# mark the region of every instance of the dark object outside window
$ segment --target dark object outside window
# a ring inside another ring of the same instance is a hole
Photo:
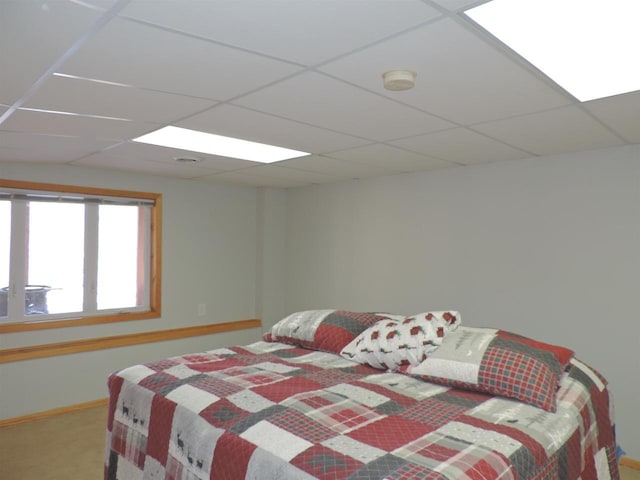
[[[45,285],[27,285],[25,288],[25,315],[40,314],[48,314],[47,293],[53,288]],[[0,317],[7,316],[7,310],[9,287],[0,288]]]

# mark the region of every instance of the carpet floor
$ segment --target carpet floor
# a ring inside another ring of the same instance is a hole
[[[34,421],[0,428],[0,479],[7,480],[98,480],[103,479],[103,466],[105,447],[106,406],[99,406]],[[640,471],[621,466],[622,480],[640,480]]]

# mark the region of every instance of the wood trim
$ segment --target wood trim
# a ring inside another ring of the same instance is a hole
[[[0,186],[10,188],[29,190],[36,190],[56,192],[74,193],[101,196],[101,195],[115,197],[139,198],[155,200],[161,195],[156,193],[112,189],[96,187],[90,187],[70,185],[44,183],[5,179],[0,179]]]
[[[114,348],[163,341],[179,339],[197,336],[214,334],[254,328],[261,328],[262,324],[261,319],[242,320],[180,328],[103,337],[29,346],[0,350],[0,364],[25,360]]]
[[[89,317],[80,317],[57,320],[42,320],[14,323],[0,324],[0,334],[34,331],[52,328],[74,327],[81,326],[103,324],[157,318],[161,317],[161,312],[157,311],[153,309],[146,312],[134,312],[122,313]]]
[[[151,228],[150,233],[151,237],[150,268],[150,310],[155,313],[157,317],[161,317],[162,267],[162,226],[163,198],[160,194],[155,197],[155,205],[151,212]]]
[[[633,459],[629,457],[623,456],[620,459],[620,465],[623,466],[633,469],[635,469],[640,471],[640,460]]]
[[[52,417],[64,414],[71,413],[97,407],[107,406],[109,399],[107,398],[96,400],[82,403],[30,414],[27,415],[0,420],[0,428],[12,426]]]

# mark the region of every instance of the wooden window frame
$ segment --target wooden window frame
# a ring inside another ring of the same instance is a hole
[[[158,318],[161,316],[161,261],[162,239],[162,195],[155,193],[56,184],[40,183],[16,180],[0,179],[0,187],[30,190],[70,193],[99,196],[114,197],[136,198],[153,200],[154,205],[151,209],[150,220],[150,266],[149,289],[149,310],[142,312],[120,312],[112,314],[85,316],[73,316],[73,318],[57,319],[39,319],[31,321],[4,323],[0,323],[0,334],[89,325]]]

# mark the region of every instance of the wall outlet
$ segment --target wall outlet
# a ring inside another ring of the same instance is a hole
[[[202,316],[206,315],[206,304],[202,303],[199,303],[197,307],[197,314],[198,316]]]

